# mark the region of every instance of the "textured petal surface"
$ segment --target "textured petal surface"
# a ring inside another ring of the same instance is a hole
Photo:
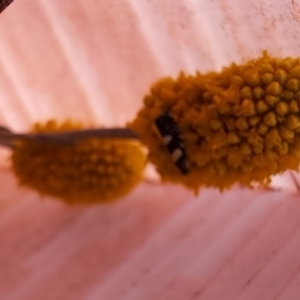
[[[6,159],[9,152],[1,149],[0,230],[0,298],[5,300],[104,299],[113,300],[250,299],[297,299],[300,292],[299,252],[300,248],[300,206],[298,186],[290,173],[274,180],[273,185],[297,192],[259,190],[251,191],[237,187],[223,194],[213,190],[205,190],[196,198],[186,190],[174,186],[143,183],[132,194],[111,206],[81,207],[69,208],[49,198],[42,199],[33,192],[18,188]],[[0,123],[18,131],[26,131],[32,123],[54,117],[60,120],[69,118],[97,125],[122,125],[133,118],[141,104],[141,100],[152,82],[165,75],[176,75],[181,69],[187,72],[216,70],[233,61],[237,62],[257,56],[265,49],[277,56],[299,56],[300,50],[300,1],[248,0],[244,1],[164,0],[143,1],[93,0],[15,0],[0,16]]]

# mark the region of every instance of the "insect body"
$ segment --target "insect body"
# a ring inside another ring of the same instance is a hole
[[[183,141],[180,135],[180,132],[176,123],[172,117],[169,113],[165,112],[158,116],[155,120],[155,124],[162,138],[164,143],[172,157],[173,162],[179,169],[182,174],[188,174],[190,170],[189,165],[187,158]]]

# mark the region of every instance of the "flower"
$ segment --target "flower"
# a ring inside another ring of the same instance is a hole
[[[142,141],[149,149],[149,159],[156,167],[163,181],[169,181],[182,184],[192,189],[196,192],[203,186],[214,186],[222,190],[231,186],[235,183],[240,183],[251,187],[255,181],[264,184],[269,183],[272,175],[280,173],[288,169],[298,170],[300,159],[300,59],[288,57],[283,59],[272,57],[265,51],[262,56],[240,65],[234,63],[219,72],[212,72],[205,74],[197,73],[193,76],[182,73],[175,79],[168,77],[161,79],[153,85],[149,94],[144,97],[144,106],[139,112],[136,118],[128,126],[140,136]],[[170,155],[154,124],[157,117],[164,112],[170,114],[177,124],[181,134],[190,166],[190,174],[182,174],[174,164]]]
[[[120,139],[105,138],[101,139],[89,139],[83,140],[71,146],[52,144],[43,144],[39,142],[27,141],[18,142],[15,146],[11,157],[13,170],[19,180],[20,184],[32,188],[45,195],[55,196],[69,204],[93,204],[103,202],[111,202],[128,193],[139,183],[143,176],[143,172],[146,161],[146,157],[140,143],[136,141]],[[54,121],[49,121],[45,123],[39,123],[34,126],[33,132],[45,133],[48,132],[60,132],[75,129],[81,129],[82,125],[69,121],[59,124]]]

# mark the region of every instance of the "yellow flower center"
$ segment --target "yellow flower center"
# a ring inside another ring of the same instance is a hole
[[[91,139],[83,140],[72,146],[59,145],[53,144],[44,144],[36,142],[23,141],[18,143],[13,149],[12,160],[13,169],[21,184],[32,188],[45,195],[55,196],[70,204],[93,204],[103,202],[110,202],[130,192],[140,181],[143,177],[143,172],[146,162],[146,157],[140,143],[135,141],[120,139],[106,139]],[[53,132],[59,132],[77,129],[81,129],[81,125],[70,122],[66,122],[60,125],[54,121],[50,121],[45,124],[36,124],[33,131],[42,133]]]
[[[196,191],[203,186],[213,186],[222,189],[230,187],[235,183],[240,183],[251,187],[255,181],[266,185],[270,180],[271,176],[289,169],[298,170],[300,159],[300,60],[296,58],[289,58],[282,59],[271,57],[265,51],[260,58],[249,61],[242,65],[232,64],[218,73],[212,72],[205,74],[198,73],[192,76],[181,73],[176,80],[170,77],[164,78],[153,85],[150,92],[144,99],[144,106],[129,127],[138,134],[143,142],[149,149],[149,159],[156,167],[163,180],[182,184]],[[176,122],[181,134],[190,166],[189,174],[182,174],[175,165],[170,154],[167,149],[155,126],[155,119],[163,112],[168,112]]]

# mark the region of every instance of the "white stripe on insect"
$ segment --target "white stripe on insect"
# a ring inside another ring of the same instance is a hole
[[[171,153],[173,161],[176,162],[182,157],[183,153],[183,151],[179,148],[177,148],[177,150],[176,148],[172,154]]]
[[[165,145],[167,145],[172,141],[173,137],[170,135],[166,135],[163,137],[163,141]]]
[[[157,128],[162,141],[167,149],[174,163],[180,171],[181,173],[185,175],[189,173],[190,169],[188,161],[185,150],[185,146],[181,136],[180,131],[177,124],[169,112],[164,112],[158,116],[155,120],[155,124]]]

